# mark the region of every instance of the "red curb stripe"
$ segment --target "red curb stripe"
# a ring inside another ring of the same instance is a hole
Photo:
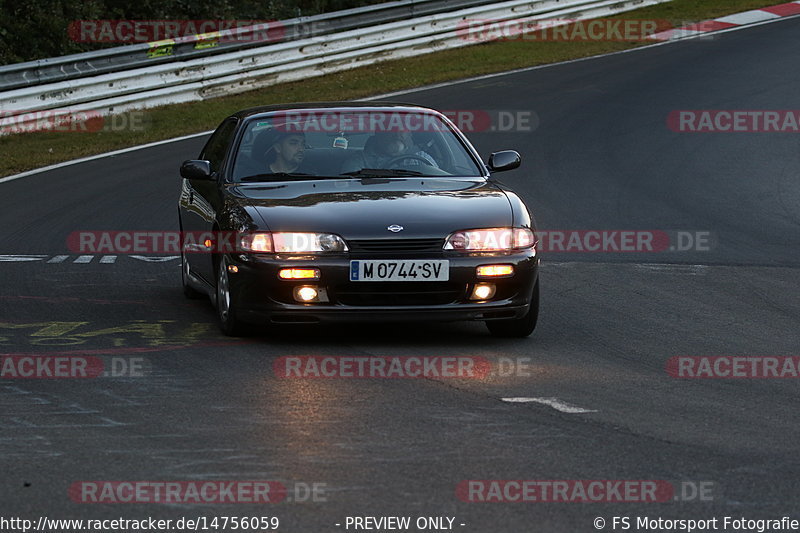
[[[676,32],[685,31],[693,31],[703,33],[707,33],[732,28],[747,26],[752,23],[739,24],[731,23],[713,19],[692,24],[671,30],[664,31],[650,38],[657,40],[664,41],[671,40]],[[800,14],[800,3],[792,2],[751,10],[731,14],[730,16],[762,11],[782,17],[792,16]]]
[[[794,3],[792,2],[760,9],[762,10],[782,17],[791,15],[800,14],[800,4]]]

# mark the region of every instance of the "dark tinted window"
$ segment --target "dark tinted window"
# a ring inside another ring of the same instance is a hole
[[[290,150],[294,169],[286,170],[306,175],[336,177],[371,169],[407,171],[422,176],[439,176],[480,177],[483,171],[476,163],[453,129],[436,114],[423,110],[418,111],[367,109],[345,109],[330,108],[276,112],[254,118],[243,125],[244,132],[235,159],[232,175],[234,181],[263,176],[267,178],[273,171],[272,166],[278,158],[278,149],[283,142],[304,143],[302,151]]]
[[[211,163],[211,171],[218,172],[225,156],[226,151],[232,139],[236,126],[236,119],[227,120],[214,132],[204,148],[200,158],[207,160]]]

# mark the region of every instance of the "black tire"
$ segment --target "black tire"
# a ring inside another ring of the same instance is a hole
[[[184,252],[181,250],[181,272],[183,293],[186,298],[192,300],[200,299],[206,296],[205,294],[191,287],[188,282],[188,270],[189,266],[185,258]]]
[[[534,287],[529,310],[523,317],[514,319],[486,321],[486,325],[492,335],[496,337],[515,338],[528,337],[535,329],[537,324],[539,311],[539,282],[538,279]]]
[[[243,336],[246,332],[246,325],[237,318],[236,309],[236,302],[230,287],[230,283],[227,270],[227,262],[223,256],[217,264],[217,280],[215,294],[215,304],[219,326],[222,333],[228,336],[236,337]]]

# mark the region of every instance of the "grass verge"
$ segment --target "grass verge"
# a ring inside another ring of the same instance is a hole
[[[85,132],[40,132],[0,136],[0,177],[64,161],[155,141],[213,129],[224,117],[237,110],[253,106],[285,102],[347,100],[457,79],[585,57],[642,46],[642,43],[603,41],[542,42],[515,40],[480,44],[406,59],[390,61],[297,82],[282,84],[254,91],[201,102],[166,106],[143,111],[141,115],[143,127],[137,131],[132,130]],[[667,19],[677,28],[691,21],[700,21],[775,4],[764,0],[675,0],[667,3],[626,12],[619,17],[639,19]]]

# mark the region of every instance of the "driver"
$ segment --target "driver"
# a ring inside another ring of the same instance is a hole
[[[240,153],[234,171],[237,178],[266,174],[287,173],[306,173],[303,166],[306,147],[305,138],[303,132],[283,132],[273,129],[258,132],[253,142],[249,155]]]
[[[273,173],[289,173],[294,172],[299,168],[303,161],[305,152],[305,137],[303,133],[295,132],[277,132],[276,139],[267,152],[268,156],[271,155],[271,159],[268,165],[269,170]]]
[[[383,132],[372,135],[366,142],[363,150],[359,156],[345,162],[342,171],[343,173],[360,170],[364,168],[387,168],[388,164],[394,160],[397,163],[401,162],[405,165],[417,166],[422,165],[422,161],[433,167],[438,168],[438,164],[432,156],[420,149],[414,143],[410,132]],[[402,155],[414,156],[402,161]]]

